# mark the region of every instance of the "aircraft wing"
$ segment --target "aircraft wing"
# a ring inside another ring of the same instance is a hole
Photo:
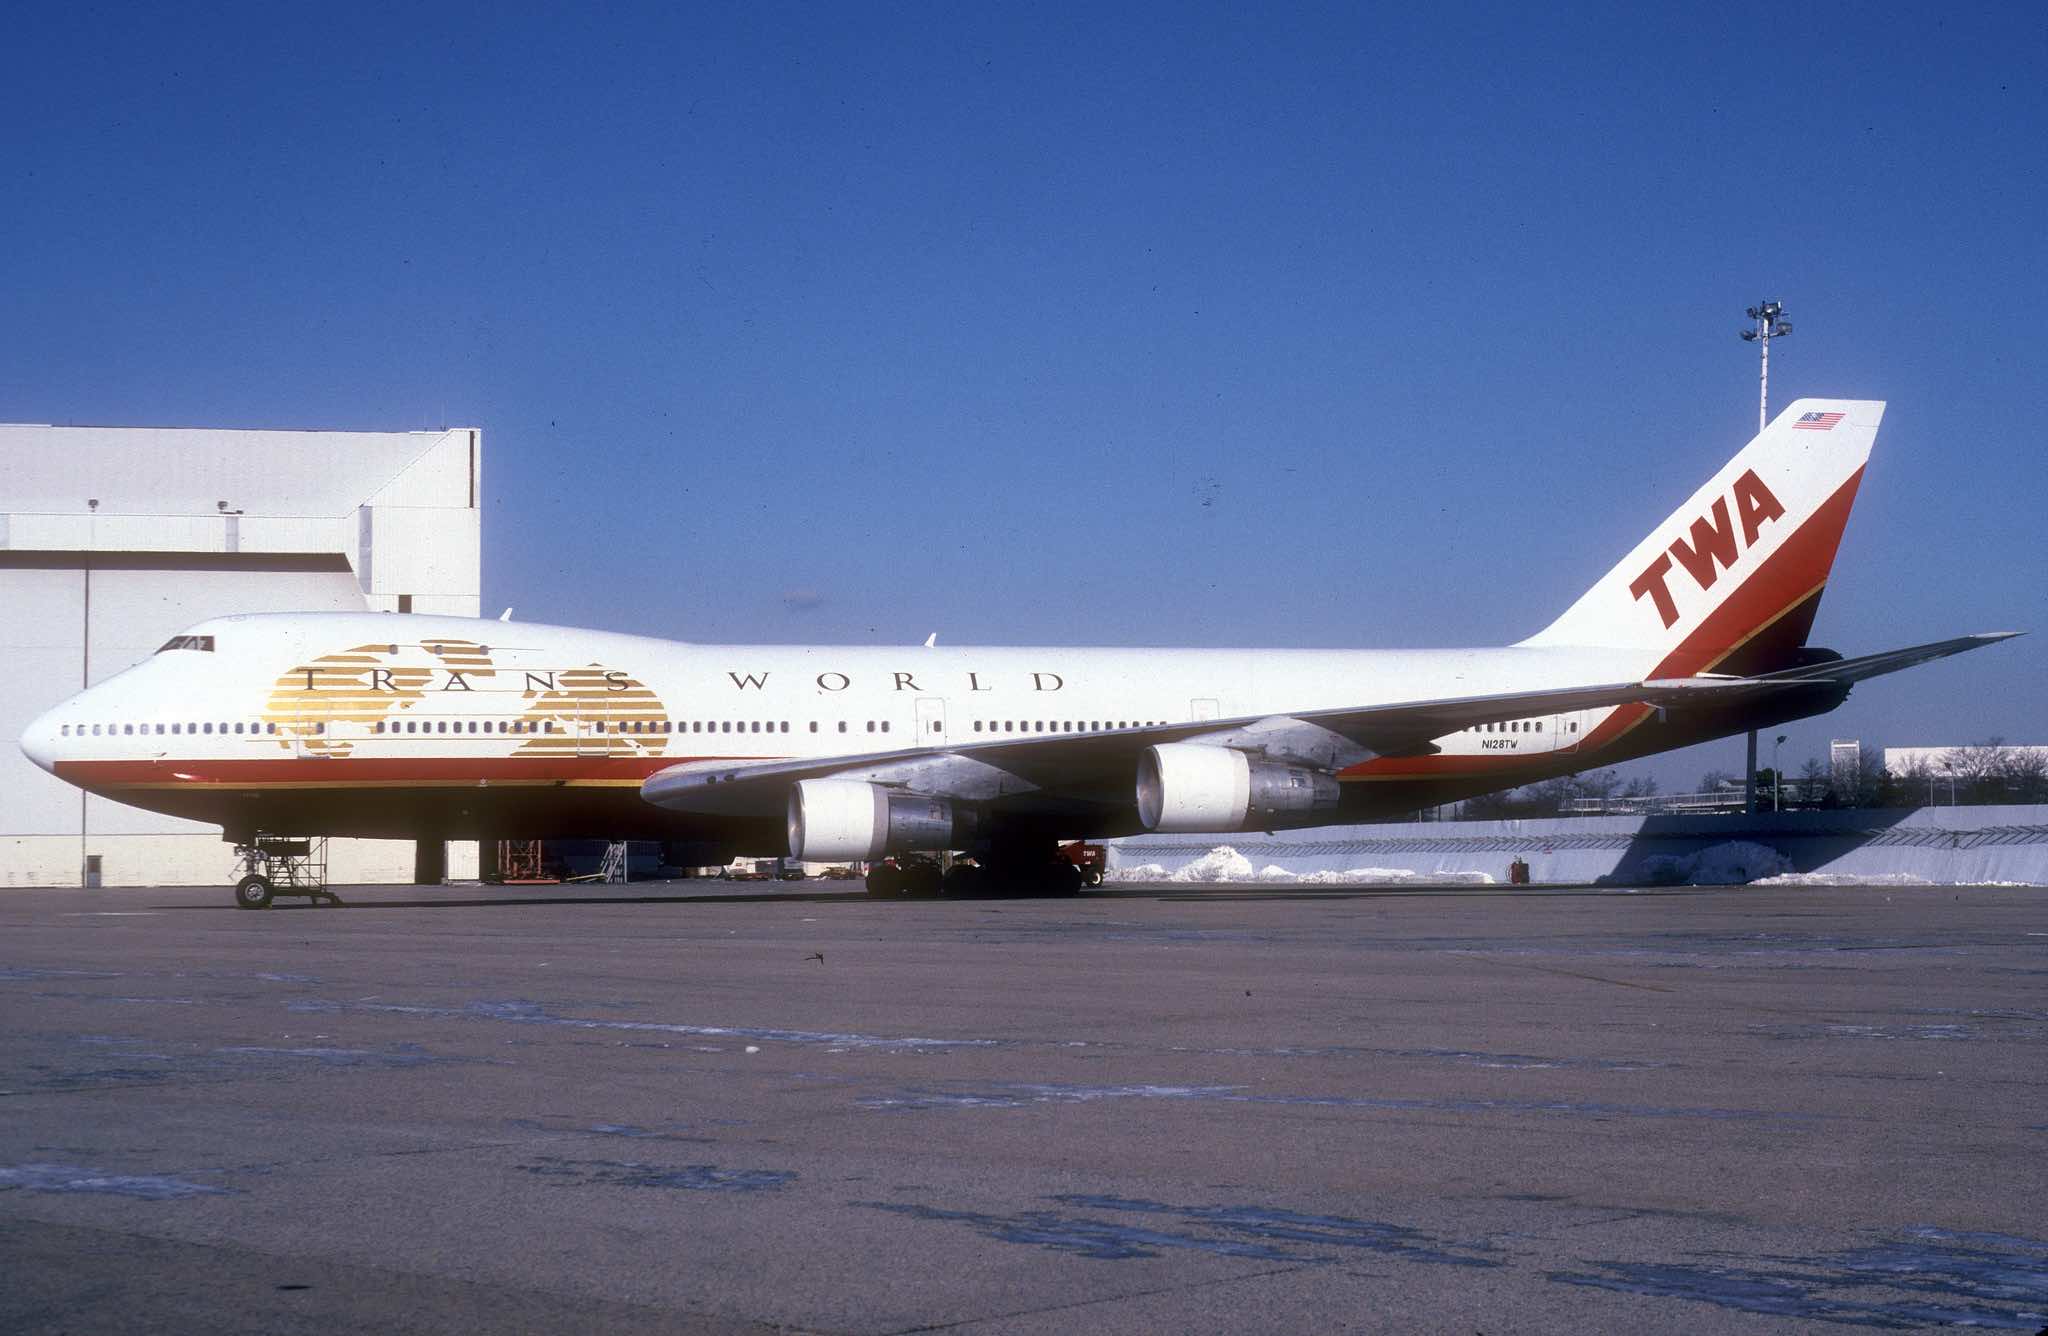
[[[1377,756],[1430,753],[1434,739],[1475,725],[1631,704],[1670,708],[1731,704],[1792,689],[1848,684],[2007,639],[2017,632],[1979,634],[1851,659],[1839,659],[1751,677],[1706,676],[1604,684],[1530,692],[1459,697],[1086,732],[978,739],[932,747],[762,762],[715,760],[684,762],[651,775],[640,788],[644,798],[658,806],[697,814],[764,817],[781,815],[794,782],[817,778],[863,779],[912,792],[1027,807],[1121,806],[1130,803],[1139,754],[1152,745],[1188,741],[1238,748],[1280,761],[1338,769]]]
[[[678,763],[649,777],[640,788],[644,799],[664,808],[708,815],[767,816],[780,814],[794,782],[825,777],[867,779],[917,792],[976,800],[1028,802],[1030,794],[1056,791],[1064,804],[1128,804],[1139,753],[1156,744],[1194,740],[1264,753],[1276,759],[1338,767],[1373,757],[1431,750],[1430,739],[1480,724],[1634,703],[1673,707],[1726,701],[1810,683],[1704,678],[1608,684],[1544,691],[1474,696],[1083,732],[979,739],[931,747],[772,761],[707,760]]]

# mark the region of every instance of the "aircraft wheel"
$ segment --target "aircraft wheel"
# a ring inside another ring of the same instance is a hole
[[[865,883],[867,894],[872,897],[891,898],[901,895],[904,889],[903,875],[898,869],[887,867],[876,867],[867,873]]]
[[[943,875],[935,864],[919,863],[903,871],[903,894],[916,898],[937,898],[943,889]]]
[[[1072,863],[1062,859],[1055,864],[1051,881],[1051,894],[1057,896],[1072,896],[1078,894],[1084,882],[1082,870]]]
[[[264,909],[270,907],[273,898],[271,885],[266,878],[253,874],[243,878],[235,887],[235,900],[238,907],[245,909]]]

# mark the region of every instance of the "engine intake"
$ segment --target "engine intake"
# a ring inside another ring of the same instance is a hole
[[[787,825],[791,857],[806,860],[872,859],[900,851],[957,849],[971,843],[972,812],[948,799],[907,794],[864,781],[821,779],[798,781],[789,799]]]
[[[1307,767],[1256,761],[1243,752],[1225,747],[1186,743],[1153,745],[1140,755],[1136,788],[1139,816],[1146,829],[1159,833],[1219,833],[1297,824],[1296,819],[1338,807],[1340,787],[1333,774]]]

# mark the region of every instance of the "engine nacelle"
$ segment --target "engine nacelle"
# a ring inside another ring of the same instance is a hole
[[[911,795],[859,780],[818,779],[798,781],[791,793],[787,816],[790,856],[808,861],[867,860],[898,852],[960,848],[971,842],[972,814],[948,799]]]
[[[1311,768],[1252,760],[1248,755],[1232,748],[1185,743],[1171,743],[1151,746],[1140,757],[1136,789],[1139,817],[1147,829],[1159,833],[1217,833],[1299,824],[1301,818],[1338,807],[1340,787],[1333,774]]]

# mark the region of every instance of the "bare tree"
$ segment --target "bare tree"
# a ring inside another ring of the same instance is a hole
[[[1576,782],[1580,796],[1603,799],[1613,797],[1622,784],[1617,772],[1611,769],[1584,772],[1572,777]]]
[[[2037,748],[2008,747],[2004,751],[2000,766],[2000,778],[2004,784],[2006,801],[2020,803],[2036,803],[2048,800],[2048,754]]]
[[[1831,798],[1829,780],[1828,767],[1817,758],[1809,757],[1801,768],[1799,784],[1800,800],[1804,806],[1819,806]]]
[[[1888,772],[1881,747],[1871,744],[1861,744],[1853,792],[1841,795],[1843,803],[1861,808],[1870,808],[1903,805],[1900,783]]]
[[[1994,737],[1983,742],[1949,750],[1940,758],[1939,769],[1952,781],[1959,801],[1977,804],[2005,801],[2009,749],[2005,746],[2003,737]]]
[[[1915,755],[1895,777],[1904,806],[1935,805],[1941,777],[1926,757]]]

